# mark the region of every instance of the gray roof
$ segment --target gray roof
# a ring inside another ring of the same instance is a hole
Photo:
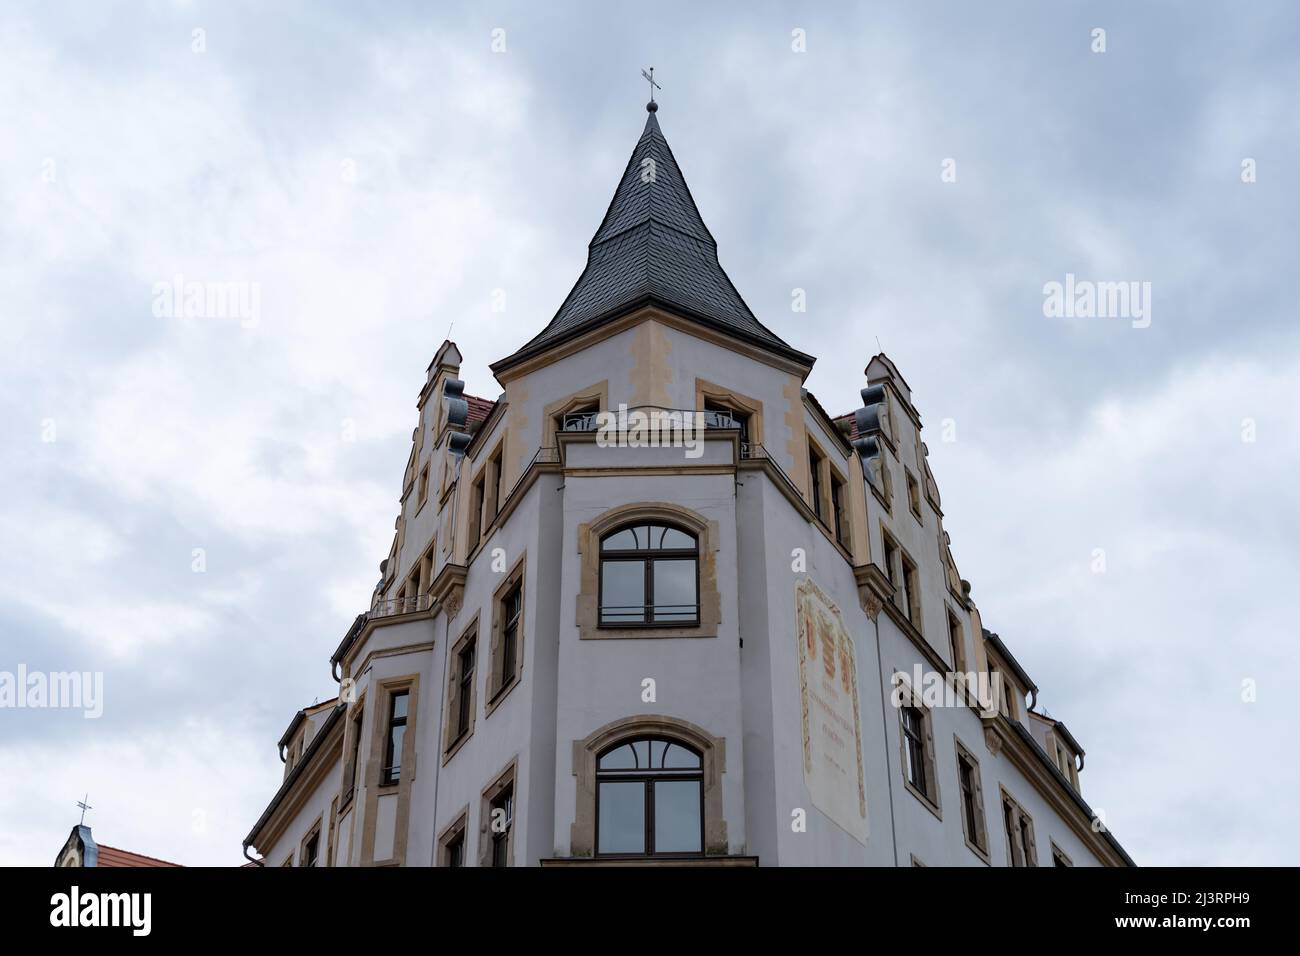
[[[492,365],[494,372],[505,369],[552,346],[645,305],[654,304],[811,367],[813,358],[790,347],[756,319],[718,262],[716,242],[704,222],[652,110],[600,226],[589,245],[588,264],[551,322],[516,353]]]

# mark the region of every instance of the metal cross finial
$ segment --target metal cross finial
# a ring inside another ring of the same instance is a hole
[[[83,801],[81,801],[76,804],[82,811],[79,825],[84,825],[84,817],[87,810],[93,809],[93,807],[88,804],[88,793],[83,797]]]
[[[651,66],[648,73],[645,69],[641,69],[641,75],[647,80],[650,85],[650,102],[654,104],[654,90],[663,88],[654,80],[654,67]]]

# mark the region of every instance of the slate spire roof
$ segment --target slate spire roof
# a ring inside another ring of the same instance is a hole
[[[811,367],[813,358],[790,347],[757,320],[722,268],[717,258],[717,244],[702,218],[658,122],[653,102],[642,134],[633,151],[604,218],[589,245],[588,264],[549,325],[517,352],[491,366],[496,373],[574,336],[651,303]]]

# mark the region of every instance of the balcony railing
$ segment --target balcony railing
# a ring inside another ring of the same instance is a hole
[[[678,417],[682,420],[694,423],[696,415],[701,415],[705,429],[733,429],[741,427],[731,412],[720,410],[676,409],[657,406],[636,406],[626,409],[627,413],[639,412],[651,416],[657,415],[670,418]],[[566,433],[596,431],[599,427],[600,410],[564,414],[561,424],[561,431]],[[610,414],[617,416],[619,412],[611,411]]]
[[[426,593],[417,595],[383,599],[374,601],[369,611],[365,616],[368,620],[429,610],[433,604],[432,595]]]

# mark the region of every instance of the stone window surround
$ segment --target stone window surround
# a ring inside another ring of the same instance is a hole
[[[320,841],[324,818],[323,814],[318,816],[309,827],[299,843],[298,862],[298,867],[307,867],[306,852],[309,841],[315,836],[318,840],[317,847],[317,861],[315,866],[322,866],[322,847]]]
[[[450,650],[447,668],[448,672],[444,724],[444,733],[442,765],[446,765],[473,735],[476,723],[477,699],[477,689],[482,660],[482,647],[478,640],[480,627],[480,616],[477,612]],[[458,709],[460,676],[459,669],[459,655],[471,638],[475,643],[474,675],[470,685],[469,725],[467,730],[458,737],[452,737],[455,728],[454,719]]]
[[[608,391],[608,380],[604,380],[572,393],[545,406],[542,422],[542,447],[558,447],[556,418],[575,410],[595,404],[598,410],[609,410]]]
[[[679,505],[667,502],[639,502],[614,507],[592,521],[579,524],[577,534],[580,563],[580,589],[576,602],[576,618],[580,639],[712,638],[717,636],[721,620],[721,598],[717,581],[717,553],[719,549],[719,524]],[[604,535],[621,525],[639,522],[665,521],[683,526],[696,536],[698,544],[698,598],[700,605],[699,624],[694,626],[641,626],[625,628],[599,626],[600,541]]]
[[[744,413],[748,418],[748,433],[750,445],[763,443],[763,405],[761,401],[697,377],[695,381],[696,409],[703,410],[707,401],[730,408],[734,411]]]
[[[649,736],[656,736],[679,740],[701,753],[703,769],[704,856],[727,856],[729,852],[726,821],[723,810],[722,776],[726,769],[726,741],[687,721],[663,715],[646,715],[622,718],[604,725],[582,740],[573,740],[572,772],[576,780],[575,818],[570,831],[570,857],[594,859],[596,840],[596,792],[597,758],[599,754],[623,741]]]
[[[366,691],[362,691],[347,713],[347,720],[344,737],[344,788],[340,802],[340,812],[346,811],[353,803],[356,792],[364,786],[364,768],[358,766],[353,760],[360,761],[361,749],[353,743],[360,740],[364,727]]]
[[[479,867],[490,867],[491,863],[492,835],[491,826],[492,801],[508,786],[513,788],[514,808],[507,843],[507,867],[515,866],[515,838],[517,830],[518,809],[520,805],[520,796],[517,782],[518,756],[512,758],[503,771],[497,775],[491,784],[483,790],[480,799],[480,818],[477,862]]]
[[[448,848],[458,835],[463,837],[462,851],[463,855],[462,865],[467,864],[470,859],[468,852],[468,832],[469,806],[465,804],[450,824],[441,831],[438,837],[438,854],[436,865],[440,867],[448,867]]]
[[[1051,849],[1051,853],[1054,866],[1058,858],[1068,867],[1073,867],[1074,865],[1070,857],[1056,844],[1054,840],[1049,840]]]
[[[903,706],[910,706],[922,714],[923,740],[927,786],[930,792],[922,792],[913,785],[908,776],[907,738],[903,726],[903,707],[897,707],[899,740],[900,767],[905,788],[941,821],[942,817],[940,790],[937,768],[938,764],[933,729],[932,713],[912,687],[910,680],[901,671],[895,671],[893,680],[907,689]]]
[[[1000,811],[1003,804],[1010,804],[1013,811],[1015,826],[1012,836],[1012,843],[1008,845],[1008,866],[1014,866],[1015,853],[1020,852],[1025,862],[1025,866],[1038,867],[1035,835],[1032,817],[1016,799],[1012,797],[1005,787],[1000,785]],[[1028,830],[1031,846],[1023,846],[1021,835],[1021,818],[1028,822]]]
[[[407,721],[403,741],[400,778],[395,784],[381,785],[382,766],[386,749],[387,720],[373,720],[369,736],[369,751],[363,783],[366,793],[362,835],[361,866],[405,865],[406,846],[409,823],[411,789],[418,770],[416,747],[419,711],[419,673],[412,673],[386,678],[377,682],[375,715],[388,715],[392,695],[405,690],[408,694]],[[394,831],[393,857],[386,860],[374,860],[374,846],[377,822],[378,798],[395,793],[398,801]]]
[[[492,619],[490,635],[488,661],[490,669],[486,678],[486,695],[485,718],[490,717],[500,704],[521,681],[524,664],[525,627],[528,611],[528,604],[524,593],[526,558],[526,553],[520,557],[495,590],[492,599]],[[501,663],[500,657],[504,641],[504,597],[518,583],[521,589],[521,608],[516,637],[514,674],[507,684],[495,686]]]
[[[954,742],[956,758],[958,765],[958,794],[961,798],[960,764],[964,758],[972,767],[972,782],[975,798],[977,837],[982,837],[983,847],[978,840],[972,840],[966,830],[964,807],[960,807],[962,831],[965,844],[984,862],[991,865],[991,861],[988,851],[987,815],[983,800],[982,781],[979,763],[970,749],[965,746],[958,736],[954,733]]]
[[[964,629],[961,623],[961,617],[945,604],[947,615],[948,629],[950,650],[954,657],[952,664],[954,672],[967,673],[968,666],[964,642]],[[954,636],[952,624],[957,624],[957,632]]]

